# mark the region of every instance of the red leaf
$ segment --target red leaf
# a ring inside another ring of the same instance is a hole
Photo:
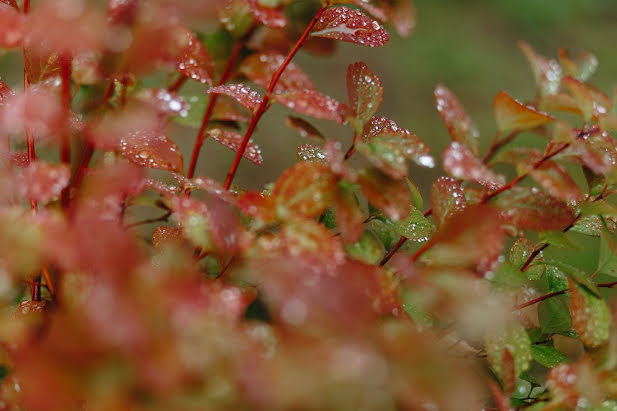
[[[236,198],[232,193],[227,190],[219,183],[215,180],[207,177],[199,177],[189,180],[187,185],[189,186],[191,190],[202,190],[213,196],[214,196],[230,204],[235,204]]]
[[[246,58],[242,63],[239,70],[242,74],[252,81],[265,89],[267,89],[274,75],[284,62],[285,56],[273,53],[255,53]],[[277,92],[286,90],[301,89],[316,89],[309,78],[295,63],[291,62],[284,70],[274,89]]]
[[[159,133],[147,131],[130,133],[120,141],[120,150],[122,154],[134,163],[144,167],[153,168],[183,173],[183,159],[179,147],[164,135]]]
[[[181,58],[176,65],[178,71],[188,77],[201,83],[212,85],[213,83],[213,74],[214,70],[211,59],[206,49],[193,32],[188,29],[185,29],[188,44]]]
[[[207,135],[211,137],[215,140],[234,151],[238,152],[244,136],[234,131],[219,129],[212,129],[207,131]],[[249,141],[243,156],[250,161],[257,165],[261,165],[263,161],[260,150],[252,141]]]
[[[16,166],[22,168],[27,167],[29,164],[28,153],[24,151],[11,151],[9,154],[9,161],[11,165]]]
[[[301,137],[308,138],[319,141],[325,141],[325,138],[318,129],[308,122],[301,118],[293,116],[288,116],[286,119],[286,125],[298,133]]]
[[[368,201],[382,212],[392,221],[397,221],[406,218],[410,213],[412,209],[412,202],[410,194],[406,184],[403,180],[394,181],[375,168],[358,169],[358,183]]]
[[[136,98],[146,104],[148,104],[157,111],[162,114],[179,116],[184,117],[188,116],[190,106],[184,98],[176,93],[161,88],[161,89],[141,89],[136,96]]]
[[[579,158],[581,162],[592,170],[595,174],[606,175],[612,171],[617,163],[617,146],[614,140],[610,134],[606,132],[601,132],[584,138],[576,139],[572,144],[568,152],[573,152]]]
[[[430,194],[432,209],[432,214],[438,226],[444,224],[448,219],[464,210],[467,204],[464,191],[456,180],[448,177],[441,177],[432,184]]]
[[[2,6],[0,9],[0,48],[12,48],[20,46],[22,43],[24,35],[25,23],[25,17],[17,10]]]
[[[5,103],[9,98],[15,94],[11,88],[2,81],[0,79],[0,106],[4,105]]]
[[[491,189],[496,189],[504,185],[503,176],[497,175],[479,160],[473,154],[468,148],[457,142],[453,142],[447,147],[442,156],[444,170],[454,178],[473,181]]]
[[[381,104],[383,99],[383,88],[380,79],[362,62],[349,65],[347,73],[347,88],[352,115],[363,125],[371,119]]]
[[[300,144],[296,150],[296,159],[299,161],[320,161],[325,162],[327,161],[326,156],[321,147],[315,145],[309,144]]]
[[[330,264],[339,264],[345,261],[345,253],[338,237],[333,236],[331,232],[324,226],[314,221],[306,220],[292,220],[285,223],[281,230],[281,235],[286,251],[293,256],[298,257],[305,257],[308,255],[321,262],[326,262]]]
[[[16,2],[16,0],[0,0],[0,2],[1,2],[10,6],[14,8],[15,8],[15,10],[19,11],[19,7]]]
[[[562,82],[574,98],[586,121],[590,121],[596,119],[605,114],[611,109],[612,104],[609,98],[602,95],[602,93],[592,89],[578,80],[568,76],[563,79]]]
[[[505,92],[501,91],[496,96],[494,102],[494,115],[499,131],[519,129],[531,129],[550,122],[554,121],[554,117],[538,111],[534,108],[523,104],[513,98]]]
[[[213,94],[224,94],[231,97],[252,113],[261,104],[262,100],[258,93],[250,89],[249,87],[242,84],[233,84],[229,85],[225,85],[209,88],[206,93]]]
[[[68,185],[71,174],[70,168],[64,164],[53,164],[41,161],[35,161],[24,168],[18,186],[21,195],[25,198],[32,201],[49,202],[59,195],[64,188]]]
[[[344,124],[344,114],[347,109],[345,105],[336,101],[332,98],[324,95],[314,90],[306,89],[301,90],[291,90],[274,95],[272,98],[281,104],[298,113],[320,119],[335,121],[341,124]]]
[[[333,0],[328,3],[332,5],[337,4],[352,4],[361,8],[376,18],[381,21],[387,21],[388,17],[385,10],[372,4],[368,1],[364,0]]]
[[[133,22],[138,13],[141,0],[107,0],[107,11],[111,22],[116,23],[129,24]]]
[[[342,150],[342,145],[339,141],[333,140],[328,140],[324,145],[322,149],[324,154],[325,154],[331,169],[334,174],[350,182],[354,182],[358,179],[354,169],[349,167],[345,160],[345,155]]]
[[[381,2],[386,11],[388,18],[400,36],[404,37],[409,36],[415,27],[416,22],[415,11],[411,1],[405,0],[385,0],[387,1]]]
[[[560,200],[547,194],[543,193],[537,189],[526,187],[514,187],[501,193],[492,199],[491,203],[502,210],[501,214],[504,219],[521,228],[526,228],[539,231],[560,230],[569,225],[574,220],[574,212]]]
[[[479,133],[476,127],[454,94],[443,85],[438,85],[434,92],[436,101],[437,108],[453,140],[467,146],[472,151],[474,155],[478,155],[478,141]]]
[[[183,244],[184,240],[182,234],[182,230],[178,228],[162,226],[158,226],[154,231],[152,237],[152,242],[155,249],[160,252],[164,250],[167,246],[179,246]]]
[[[310,218],[320,215],[326,208],[332,204],[336,190],[336,179],[326,163],[314,161],[306,161],[297,163],[285,171],[276,182],[272,191],[277,213],[282,219],[287,219],[300,216]]]
[[[255,191],[247,191],[238,197],[236,204],[241,212],[247,215],[258,219],[264,222],[268,222],[272,221],[276,218],[274,207],[274,202],[270,196],[266,196],[259,192]]]
[[[285,27],[287,25],[287,21],[284,14],[280,11],[276,9],[262,6],[258,2],[258,0],[248,0],[248,3],[254,18],[259,22],[271,28],[276,29]]]
[[[328,38],[343,41],[355,43],[372,47],[381,46],[385,44],[389,39],[388,33],[378,22],[371,19],[359,11],[350,9],[346,7],[342,6],[327,9],[320,18],[313,30],[312,36]]]
[[[518,45],[528,61],[532,69],[540,96],[552,95],[558,93],[560,86],[560,82],[562,74],[561,68],[557,61],[545,57],[536,53],[527,43],[519,42]]]
[[[354,192],[347,184],[339,183],[339,189],[336,194],[335,201],[335,211],[337,227],[341,234],[342,241],[347,244],[352,244],[359,240],[363,233],[364,229],[363,221],[365,220],[364,213],[361,208]]]

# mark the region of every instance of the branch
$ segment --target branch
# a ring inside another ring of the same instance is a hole
[[[259,121],[263,115],[268,109],[268,105],[271,96],[277,83],[284,71],[307,39],[310,33],[327,7],[322,7],[316,14],[279,68],[273,76],[262,101],[253,117],[230,169],[227,176],[224,186],[227,189],[229,189],[237,171],[237,169],[251,137]]]
[[[514,307],[515,310],[519,310],[535,304],[553,297],[556,296],[565,294],[569,292],[569,289],[565,289],[550,293],[524,303],[518,305]],[[597,288],[613,288],[617,287],[617,281],[612,282],[596,284]]]

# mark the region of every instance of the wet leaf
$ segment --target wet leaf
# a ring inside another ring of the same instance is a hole
[[[248,3],[254,18],[259,22],[271,28],[275,29],[284,28],[287,24],[287,20],[284,14],[279,10],[275,8],[266,7],[261,5],[258,0],[248,0]]]
[[[388,33],[378,22],[371,19],[359,11],[350,9],[344,6],[328,8],[322,15],[315,26],[311,34],[313,37],[320,37],[355,43],[372,47],[381,46],[385,44],[389,39]]]
[[[453,141],[463,144],[469,148],[476,157],[479,153],[478,143],[479,133],[476,127],[454,94],[447,88],[443,85],[438,85],[434,91],[437,109],[443,120]]]
[[[146,131],[131,133],[121,139],[120,144],[120,150],[124,156],[134,163],[144,167],[153,168],[183,173],[183,159],[179,147],[164,135],[159,133]]]
[[[157,111],[162,114],[175,116],[188,117],[190,105],[183,97],[174,92],[171,92],[165,89],[142,89],[137,93],[136,98],[142,102],[151,106]]]
[[[442,154],[444,170],[454,178],[473,181],[478,183],[490,189],[497,189],[504,185],[504,177],[496,174],[485,165],[477,158],[473,154],[467,147],[457,142],[452,142]]]
[[[364,195],[368,201],[386,215],[392,221],[397,221],[405,218],[409,215],[411,208],[411,200],[409,192],[404,181],[396,181],[391,179],[375,168],[366,168],[358,170],[358,182]]]
[[[7,100],[7,99],[15,94],[11,88],[2,81],[0,79],[0,106],[4,104]]]
[[[465,194],[460,185],[457,181],[449,177],[441,177],[435,181],[431,187],[430,195],[432,208],[432,214],[438,226],[444,224],[449,218],[465,209],[467,203],[465,198]]]
[[[610,330],[611,317],[609,309],[606,303],[602,298],[591,293],[588,288],[584,287],[570,279],[569,286],[571,297],[570,310],[574,329],[577,333],[581,341],[588,347],[597,347],[608,341]]]
[[[70,179],[71,173],[70,168],[64,164],[54,164],[42,161],[34,161],[24,168],[18,183],[18,188],[22,196],[27,199],[33,201],[47,202],[52,200],[57,197],[68,184]]]
[[[574,219],[574,214],[572,210],[560,200],[547,194],[540,192],[539,190],[527,187],[513,187],[513,188],[503,192],[498,195],[491,200],[491,204],[502,210],[501,214],[504,219],[521,228],[525,228],[542,231],[553,230],[561,230],[570,224]]]
[[[342,241],[346,244],[350,244],[358,241],[364,230],[363,223],[365,219],[364,215],[354,191],[353,186],[343,181],[339,181],[339,185],[335,200],[335,213],[337,226],[341,234]]]
[[[166,247],[173,246],[181,246],[184,242],[182,231],[180,228],[162,226],[158,226],[154,231],[152,237],[152,243],[155,249],[160,252],[164,250]]]
[[[565,75],[573,77],[582,82],[586,82],[596,70],[598,65],[598,59],[593,55],[584,51],[575,62],[568,57],[566,50],[561,48],[559,51],[559,56],[561,64],[565,71]]]
[[[531,170],[529,174],[536,182],[550,194],[571,203],[580,201],[583,197],[581,190],[564,167],[553,161],[549,160],[543,162],[541,166]]]
[[[343,247],[349,256],[366,264],[375,265],[379,263],[383,257],[385,252],[382,244],[373,232],[367,229],[362,233],[360,238],[356,242],[347,244]]]
[[[496,96],[494,102],[494,114],[498,129],[502,132],[507,130],[530,129],[555,121],[553,117],[547,114],[541,112],[530,106],[526,106],[513,98],[505,92],[501,91]]]
[[[187,40],[187,45],[180,59],[176,65],[178,71],[188,77],[201,83],[212,85],[213,83],[214,68],[210,57],[206,49],[193,32],[186,28],[185,33]]]
[[[288,116],[286,119],[286,125],[298,133],[302,138],[308,138],[319,141],[325,141],[325,138],[318,129],[305,120],[301,118],[293,116]]]
[[[412,209],[408,217],[395,222],[392,222],[386,219],[385,222],[392,227],[392,228],[398,235],[403,236],[410,240],[420,242],[427,241],[435,230],[434,226],[423,214],[420,210],[412,206]]]
[[[569,153],[573,153],[585,165],[595,173],[601,175],[605,175],[614,170],[617,163],[617,146],[614,140],[610,134],[606,132],[598,133],[582,139],[577,139],[573,142],[568,150]]]
[[[528,61],[533,71],[539,93],[542,96],[555,94],[559,91],[562,74],[561,68],[557,61],[550,59],[538,54],[526,43],[522,42],[518,42],[518,45]]]
[[[597,287],[590,276],[584,271],[576,267],[563,263],[559,261],[547,261],[545,262],[540,262],[540,264],[544,264],[552,266],[557,268],[560,272],[565,274],[568,278],[583,286],[590,292],[595,295],[599,298],[601,298],[601,295]]]
[[[207,131],[207,135],[227,147],[236,152],[240,149],[241,143],[244,137],[240,134],[234,131],[221,129],[211,129]],[[263,161],[259,147],[249,140],[249,142],[243,154],[244,157],[256,165],[261,165]]]
[[[225,28],[234,38],[239,39],[245,36],[250,31],[254,24],[254,20],[253,15],[246,0],[231,0],[223,7],[219,8],[218,18],[221,23]]]
[[[567,361],[567,356],[560,351],[555,348],[551,346],[545,345],[531,345],[531,353],[534,360],[544,366],[548,368],[554,367],[563,362]]]
[[[373,116],[381,104],[383,97],[383,88],[380,79],[370,70],[366,64],[362,62],[349,65],[347,73],[347,88],[351,113],[361,124],[366,124]]]
[[[299,161],[318,161],[327,162],[327,156],[320,147],[315,145],[309,144],[300,144],[296,150],[296,159]]]
[[[304,217],[309,218],[318,216],[328,208],[333,202],[337,187],[335,177],[326,164],[315,161],[303,161],[296,164],[285,171],[276,182],[272,191],[278,216],[285,221],[291,218]]]
[[[1,2],[10,6],[14,8],[18,11],[19,11],[19,7],[16,2],[16,0],[0,0]]]
[[[585,121],[591,121],[595,115],[597,116],[598,112],[598,108],[590,91],[579,81],[571,77],[565,77],[562,82],[566,88],[570,91],[583,115]],[[606,112],[605,108],[603,112]]]
[[[488,333],[485,338],[485,346],[489,363],[498,376],[504,381],[511,377],[507,375],[508,368],[507,361],[507,355],[504,355],[504,351],[510,352],[513,362],[513,373],[515,378],[528,369],[532,359],[531,344],[528,335],[523,326],[519,324],[514,324],[505,328]],[[513,389],[513,380],[511,382],[512,387]]]
[[[285,60],[285,56],[280,54],[272,53],[254,53],[247,57],[241,64],[239,70],[242,74],[252,81],[265,89],[267,89],[273,77]],[[274,89],[275,92],[300,89],[301,90],[305,89],[314,90],[315,88],[311,80],[295,63],[291,62],[284,70]]]
[[[511,247],[509,255],[509,262],[519,270],[524,265],[535,250],[535,246],[533,242],[526,238],[519,238]],[[532,264],[525,270],[525,275],[530,279],[539,279],[545,270],[544,266],[540,266]],[[541,261],[542,259],[541,254],[535,257],[534,261]]]
[[[262,102],[261,96],[256,92],[250,89],[249,87],[242,84],[233,84],[227,85],[213,87],[207,90],[207,93],[212,94],[224,94],[231,97],[252,113],[253,113]]]
[[[322,225],[312,221],[300,221],[290,220],[284,224],[281,230],[281,237],[288,252],[294,257],[310,255],[320,260],[332,264],[337,264],[345,261],[345,252],[338,238],[333,236],[331,232]]]
[[[539,304],[538,311],[542,334],[550,335],[570,330],[572,326],[572,323],[568,307],[563,298],[559,297],[555,297],[544,300]],[[565,289],[561,288],[556,292]]]
[[[342,124],[344,121],[344,113],[346,110],[346,106],[338,102],[332,98],[322,94],[314,90],[306,89],[301,90],[295,90],[285,91],[272,96],[272,99],[276,101],[297,113],[320,119],[335,121]]]

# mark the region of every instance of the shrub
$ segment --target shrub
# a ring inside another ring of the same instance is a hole
[[[526,104],[501,91],[494,99],[496,134],[488,152],[480,153],[478,132],[456,96],[444,84],[435,87],[435,104],[453,141],[440,156],[446,175],[432,184],[427,205],[408,175],[408,160],[429,169],[436,164],[423,140],[378,112],[384,95],[381,80],[364,62],[353,62],[346,71],[347,103],[328,97],[292,59],[301,48],[315,54],[331,54],[339,40],[374,47],[388,43],[386,25],[405,37],[414,27],[414,9],[407,0],[233,0],[221,2],[110,0],[106,5],[78,0],[23,2],[0,0],[0,48],[24,57],[24,88],[16,92],[0,81],[0,298],[2,327],[0,331],[0,409],[476,409],[493,406],[500,410],[617,409],[617,338],[611,321],[610,289],[617,285],[617,208],[608,200],[617,185],[617,148],[610,132],[617,131],[616,101],[587,82],[598,64],[590,53],[573,60],[562,50],[557,61],[537,54],[527,43],[518,44],[536,77],[537,96]],[[241,160],[262,164],[261,151],[250,137],[273,103],[290,109],[286,124],[311,142],[298,146],[298,161],[260,191],[232,184]],[[195,173],[204,140],[212,139],[237,153],[223,183]],[[590,254],[571,233],[587,234],[601,251],[594,273],[542,256],[548,246]],[[178,125],[198,129],[186,173],[183,152],[169,136]],[[336,122],[354,138],[349,148],[321,133],[307,118]],[[522,133],[539,135],[543,150],[510,144]],[[188,96],[187,83],[203,88],[203,94]]]

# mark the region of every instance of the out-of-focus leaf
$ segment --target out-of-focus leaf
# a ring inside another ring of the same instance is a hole
[[[355,43],[372,47],[381,46],[385,44],[389,39],[388,33],[378,22],[371,19],[358,10],[353,10],[341,5],[341,7],[328,8],[322,15],[315,26],[311,34],[313,36]]]
[[[241,143],[244,137],[240,134],[234,131],[221,129],[211,129],[207,131],[207,135],[227,147],[236,152],[240,149]],[[257,165],[261,165],[263,160],[262,159],[261,152],[258,146],[251,141],[250,140],[243,154],[245,158]]]
[[[339,188],[336,194],[335,201],[335,211],[337,226],[340,231],[343,242],[347,244],[354,243],[358,241],[364,230],[363,223],[364,219],[364,213],[361,208],[351,185],[343,181],[339,181]]]
[[[593,55],[586,52],[582,53],[576,61],[574,61],[569,58],[565,49],[559,49],[559,55],[561,64],[565,71],[565,75],[573,77],[583,82],[587,80],[595,72],[598,65],[598,59]]]
[[[592,135],[586,138],[575,140],[567,151],[579,158],[581,162],[595,173],[601,175],[605,175],[614,170],[617,163],[617,145],[611,135],[606,131],[601,133]]]
[[[582,198],[582,193],[576,183],[572,178],[564,167],[555,162],[549,160],[544,162],[541,166],[530,171],[530,176],[543,188],[550,194],[569,202],[579,202]]]
[[[526,106],[513,98],[505,92],[501,91],[496,96],[494,102],[494,114],[498,129],[502,132],[507,130],[524,129],[531,129],[554,121],[553,117],[547,114],[541,112],[530,106]]]
[[[415,27],[416,21],[416,13],[411,1],[405,0],[386,0],[379,3],[385,9],[388,19],[392,24],[400,36],[405,37],[409,36]]]
[[[559,111],[579,115],[583,115],[578,105],[576,100],[571,96],[565,93],[559,93],[547,95],[540,97],[538,107],[541,110],[552,112],[555,111]]]
[[[563,79],[562,81],[565,86],[570,92],[574,98],[586,121],[592,120],[596,107],[593,97],[584,84],[573,78],[568,76]]]
[[[344,114],[346,110],[346,106],[330,97],[322,94],[314,90],[306,89],[300,90],[288,90],[272,96],[272,99],[276,101],[297,113],[320,119],[335,121],[342,124],[344,121]]]
[[[357,242],[351,243],[344,246],[345,250],[351,257],[367,264],[374,265],[378,264],[384,256],[384,249],[382,244],[376,236],[371,230],[365,230]]]
[[[338,238],[332,235],[330,231],[322,225],[312,221],[294,221],[292,220],[284,224],[281,230],[281,237],[287,250],[292,256],[299,257],[307,254],[317,258],[321,261],[327,262],[335,264],[343,262],[345,258],[345,252]]]
[[[179,228],[162,226],[158,226],[154,231],[152,237],[152,243],[155,249],[160,252],[167,248],[165,247],[182,245],[184,240],[183,241],[182,230]]]
[[[504,185],[504,177],[496,174],[485,165],[477,158],[473,154],[467,147],[460,143],[456,142],[452,142],[444,151],[442,155],[444,170],[454,178],[473,181],[478,183],[490,189],[497,189]]]
[[[201,83],[212,85],[213,81],[214,68],[210,57],[206,49],[193,32],[186,28],[187,45],[182,56],[176,65],[178,71],[188,77]]]
[[[384,9],[377,6],[368,1],[364,0],[333,0],[328,3],[332,5],[337,4],[352,4],[359,7],[363,9],[368,13],[375,17],[381,21],[386,21],[388,18]]]
[[[551,346],[545,345],[531,345],[531,353],[534,360],[544,366],[548,368],[554,367],[560,363],[567,361],[567,357],[562,352]]]
[[[286,119],[286,125],[298,133],[301,137],[308,138],[319,141],[325,141],[325,138],[321,132],[315,127],[305,120],[301,118],[293,116],[288,116]]]
[[[175,93],[162,88],[160,89],[142,89],[136,94],[136,98],[142,102],[149,105],[162,114],[184,117],[188,117],[190,106],[186,100],[181,96]]]
[[[494,197],[491,201],[496,207],[502,210],[501,214],[503,218],[519,227],[542,231],[553,230],[561,230],[570,224],[574,219],[574,214],[572,210],[561,201],[536,189],[525,187],[515,187],[505,191]]]
[[[510,353],[513,361],[513,368],[514,378],[528,369],[532,358],[531,347],[531,343],[524,327],[519,324],[514,324],[507,327],[487,334],[485,338],[485,346],[489,362],[492,368],[504,383],[511,377],[507,375],[508,367],[504,353],[506,351]]]
[[[518,270],[524,265],[535,249],[534,243],[526,238],[519,238],[511,247],[509,255],[509,260]],[[540,266],[531,264],[526,270],[525,273],[528,278],[532,280],[539,279],[545,270],[544,266]],[[533,261],[541,261],[541,256],[537,256]]]
[[[562,231],[553,230],[549,231],[544,231],[539,233],[539,238],[541,242],[552,245],[556,247],[568,249],[582,249],[581,245],[576,242],[572,239],[565,233]]]
[[[599,251],[598,272],[616,277],[617,277],[617,241],[613,235],[605,230],[603,230],[601,234]]]
[[[2,27],[2,31],[0,31],[0,48],[13,48],[21,45],[24,37],[25,19],[23,15],[18,10],[3,6],[0,9],[0,26]]]
[[[325,163],[314,161],[306,161],[297,163],[285,171],[275,183],[272,193],[275,202],[277,215],[284,220],[301,216],[309,218],[318,216],[328,208],[333,202],[337,187],[335,177]]]
[[[572,323],[569,311],[566,303],[559,297],[554,297],[543,301],[539,305],[538,312],[542,333],[550,335],[566,331],[571,329]]]
[[[525,42],[519,41],[518,45],[531,66],[539,92],[541,96],[556,94],[559,90],[562,73],[561,68],[556,60],[550,59],[538,54]]]
[[[34,161],[24,168],[21,177],[18,181],[18,188],[22,196],[28,200],[35,201],[47,202],[57,197],[68,184],[70,179],[71,173],[70,168],[64,164],[54,164],[42,161]]]
[[[434,91],[437,109],[443,120],[453,141],[463,144],[472,151],[473,154],[477,156],[479,154],[478,143],[479,133],[475,125],[472,121],[455,95],[447,88],[443,85],[438,85]]]
[[[298,161],[320,161],[325,162],[327,158],[321,147],[315,145],[309,144],[300,144],[296,150],[296,157]]]
[[[285,59],[285,56],[273,53],[254,53],[247,57],[241,64],[239,70],[242,74],[252,81],[267,90],[273,76],[283,63]],[[277,92],[289,90],[304,89],[314,90],[315,88],[311,80],[295,63],[291,62],[285,69],[275,87],[274,91]]]
[[[433,211],[432,214],[439,227],[452,216],[462,211],[466,206],[466,201],[464,193],[459,183],[455,180],[449,177],[441,177],[432,184],[430,193],[431,203]]]
[[[18,11],[19,11],[19,7],[16,2],[16,0],[0,0],[1,2],[10,6],[14,8]]]
[[[570,310],[572,318],[573,326],[583,344],[589,347],[596,347],[602,344],[608,340],[610,332],[611,317],[609,309],[606,303],[601,296],[594,295],[588,288],[570,279],[569,286],[571,297]]]
[[[233,84],[227,85],[213,87],[207,90],[207,93],[212,94],[224,94],[231,97],[252,113],[256,110],[257,107],[261,104],[262,100],[261,96],[256,92],[250,89],[249,87],[242,84]]]
[[[4,104],[6,104],[5,103],[7,99],[15,94],[11,88],[2,81],[0,79],[0,106]]]
[[[183,159],[180,149],[169,139],[163,134],[152,132],[134,132],[121,139],[120,144],[120,150],[124,156],[134,163],[144,167],[153,168],[183,173]]]
[[[246,35],[251,29],[254,23],[253,15],[246,0],[231,0],[223,7],[219,8],[218,18],[221,23],[234,38],[239,39]]]
[[[273,8],[262,6],[258,0],[248,0],[248,3],[254,18],[259,22],[262,23],[271,28],[278,29],[285,27],[287,24],[287,20],[284,14],[280,10]]]
[[[405,218],[409,215],[411,208],[411,199],[408,190],[404,181],[398,180],[393,180],[374,168],[365,168],[358,170],[358,182],[367,200],[387,216],[392,221],[397,221]]]
[[[363,125],[367,123],[373,116],[381,104],[383,97],[383,88],[380,79],[362,62],[349,65],[347,73],[347,86],[351,115]]]
[[[423,242],[429,239],[435,228],[431,222],[426,218],[420,210],[412,206],[412,209],[408,217],[395,222],[392,222],[384,218],[383,221],[390,225],[395,232],[401,236],[405,237],[409,240]]]

